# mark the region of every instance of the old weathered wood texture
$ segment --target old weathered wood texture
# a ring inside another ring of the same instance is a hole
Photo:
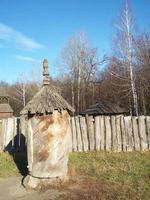
[[[75,117],[71,118],[71,125],[72,139],[72,149],[73,151],[77,151],[77,135],[76,131],[77,129],[75,125],[75,118],[73,118]]]
[[[70,123],[70,117],[67,111],[57,112],[59,111],[54,111],[53,115],[34,116],[28,120],[28,133],[27,138],[28,158],[29,172],[30,176],[28,176],[27,186],[31,188],[36,188],[39,184],[48,179],[49,183],[60,180],[65,180],[67,177],[67,173],[68,169],[67,165],[68,161],[68,156],[70,149],[70,144],[72,144],[71,140]],[[77,119],[78,123],[79,125],[79,119]],[[81,142],[78,140],[79,144]]]
[[[121,118],[122,117],[118,116],[116,118],[116,128],[117,142],[117,150],[118,152],[122,151],[122,141],[121,137],[122,139],[121,134]]]
[[[89,116],[88,118],[87,116],[87,123],[88,129],[89,143],[89,147],[92,152],[95,148],[95,142],[94,127],[94,120],[93,116]]]
[[[131,116],[125,117],[123,115],[117,116],[99,116],[93,117],[85,116],[87,117],[77,116],[71,118],[71,138],[69,143],[69,147],[70,151],[85,151],[102,150],[111,151],[109,150],[116,151],[134,151],[132,150],[140,151],[144,151],[150,149],[150,116],[146,116],[132,117]],[[9,119],[4,119],[0,121],[0,151],[7,150],[7,148],[19,148],[19,145],[22,145],[21,141],[22,139],[22,135],[26,136],[27,130],[27,125],[25,124],[19,128],[18,119],[16,118],[11,118]],[[32,139],[30,138],[30,143],[28,149],[32,147]],[[28,136],[32,137],[32,134]],[[33,151],[31,148],[31,152]]]
[[[96,116],[95,119],[95,139],[96,145],[95,143],[96,149],[96,150],[100,150],[101,134],[100,133],[100,120],[99,116]]]
[[[77,136],[77,147],[78,151],[82,152],[82,141],[81,134],[80,121],[80,117],[75,117],[75,126],[76,124],[75,128],[76,126]]]
[[[148,143],[148,147],[150,150],[150,116],[147,116],[146,119],[146,125],[147,129]]]
[[[101,150],[104,150],[105,148],[105,133],[104,120],[104,116],[100,116],[100,131],[101,139],[100,146]]]
[[[127,151],[134,151],[134,150],[138,151],[142,150],[143,151],[150,149],[150,116],[143,116],[135,117],[119,115],[109,116],[97,116],[95,117],[86,115],[86,117],[80,116],[72,117],[71,121],[72,139],[73,146],[72,147],[72,151],[88,151],[99,150],[114,151],[118,152],[122,151],[126,152]],[[78,133],[79,134],[76,138],[74,133]],[[76,121],[77,126],[74,125],[74,121]]]
[[[22,135],[21,131],[19,127],[20,127],[20,122],[19,118],[11,117],[13,118],[3,119],[0,122],[0,151],[9,150],[7,151],[18,150],[19,148],[24,149],[25,147],[25,141]]]
[[[87,127],[87,126],[85,118],[81,117],[80,118],[81,131],[83,146],[83,151],[88,151],[89,144],[88,143]]]
[[[105,123],[106,137],[105,136],[106,140],[105,144],[106,142],[106,151],[110,151],[112,146],[111,133],[111,127],[110,120],[110,116],[106,116],[105,119]]]
[[[148,147],[148,138],[146,132],[145,120],[145,116],[139,116],[139,130],[140,136],[141,146],[142,150],[146,150]]]

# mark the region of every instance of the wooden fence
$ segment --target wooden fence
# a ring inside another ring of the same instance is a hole
[[[144,151],[150,149],[150,116],[145,116],[133,117],[129,116],[125,117],[121,115],[119,116],[95,116],[97,117],[89,116],[84,117],[80,116],[72,117],[71,120],[71,130],[72,140],[70,143],[70,151],[91,151],[95,150],[116,151],[120,152],[121,151]],[[10,118],[8,119],[4,119],[0,121],[0,151],[5,150],[11,151],[12,150],[24,150],[26,142],[24,134],[23,134],[25,127],[20,127],[20,118]]]
[[[13,117],[11,118],[0,120],[0,151],[10,151],[23,149],[25,146],[25,137],[21,134],[20,127],[20,119],[18,118]]]
[[[133,117],[129,116],[125,117],[121,115],[116,116],[98,116],[94,117],[92,116],[88,116],[84,117],[80,116],[73,117],[71,120],[72,142],[72,151],[91,151],[95,150],[118,151],[118,152],[123,151],[144,151],[150,149],[150,116],[145,116]]]

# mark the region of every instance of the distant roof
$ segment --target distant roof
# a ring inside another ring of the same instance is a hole
[[[0,104],[0,113],[13,113],[13,111],[10,105],[8,104]]]
[[[104,102],[99,102],[90,106],[90,107],[81,113],[83,115],[87,114],[90,115],[99,115],[114,114],[119,114],[128,113],[128,111],[123,108],[119,106],[109,102],[106,102],[102,101]]]
[[[8,97],[9,95],[7,93],[6,89],[4,87],[0,86],[0,96],[3,96]]]
[[[49,86],[51,85],[45,85],[47,86],[43,86],[39,92],[33,97],[31,101],[30,100],[26,106],[25,106],[21,112],[21,114],[29,114],[27,113],[33,114],[37,113],[38,114],[51,113],[55,110],[68,110],[72,112],[74,111],[74,110],[65,99],[54,90]]]

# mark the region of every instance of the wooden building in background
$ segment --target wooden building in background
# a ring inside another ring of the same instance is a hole
[[[85,115],[90,115],[94,116],[103,115],[128,115],[129,113],[129,111],[124,108],[121,107],[113,103],[106,101],[100,101],[102,102],[98,102],[90,106],[88,107],[90,108],[88,108],[82,112],[80,114],[84,116]]]
[[[0,119],[11,118],[13,115],[13,110],[9,104],[9,96],[5,90],[4,88],[0,87]]]

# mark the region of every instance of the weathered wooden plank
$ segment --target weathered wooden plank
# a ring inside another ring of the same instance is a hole
[[[140,140],[139,135],[138,124],[137,117],[132,117],[133,130],[134,138],[134,147],[136,151],[140,151]]]
[[[72,134],[71,127],[71,117],[69,120],[69,125],[68,129],[69,135],[69,152],[72,152],[73,146]]]
[[[131,116],[126,116],[128,117],[124,117],[125,122],[125,126],[127,141],[127,151],[132,151],[134,148],[133,136],[132,125],[132,120]]]
[[[80,117],[80,121],[81,131],[83,142],[83,149],[84,151],[88,151],[89,150],[88,146],[89,148],[88,139],[87,130],[87,126],[86,122],[85,117]]]
[[[99,151],[100,149],[101,136],[100,133],[100,118],[101,117],[97,116],[95,118],[95,136],[96,150]]]
[[[94,126],[93,122],[94,124],[94,120],[93,116],[87,116],[88,129],[89,141],[89,145],[90,151],[94,150],[95,148],[95,141],[94,130]]]
[[[30,119],[28,122],[28,126],[27,127],[28,129],[27,134],[28,132],[27,137],[27,148],[28,162],[28,167],[30,173],[32,171],[33,157],[33,134],[32,123],[33,119],[32,122]]]
[[[3,119],[3,126],[2,124],[3,128],[3,136],[4,134],[3,141],[3,148],[4,150],[6,146],[7,136],[7,128],[8,120],[7,119]]]
[[[100,116],[99,118],[100,122],[100,135],[101,135],[100,148],[101,150],[105,150],[105,131],[104,120],[104,116]]]
[[[139,131],[141,146],[141,150],[144,151],[148,149],[147,137],[146,132],[145,117],[146,116],[140,116],[138,117]]]
[[[122,141],[122,149],[124,152],[128,149],[126,149],[127,145],[127,141],[125,127],[124,116],[121,116],[121,127]]]
[[[116,116],[116,125],[117,139],[117,151],[120,152],[122,151],[122,142],[121,129],[121,116]]]
[[[2,120],[0,120],[0,152],[4,151],[3,150],[3,131]]]
[[[7,130],[6,132],[5,135],[6,133],[5,142],[5,147],[8,149],[12,148],[13,133],[14,122],[14,118],[8,118],[7,121],[7,128],[6,126]]]
[[[75,119],[73,116],[71,119],[71,124],[72,138],[72,149],[73,151],[77,151],[77,136],[75,123]]]
[[[16,135],[17,131],[17,118],[13,118],[13,133],[12,146],[14,146],[14,139]]]
[[[150,116],[146,116],[146,121],[147,133],[148,147],[150,150]]]
[[[105,116],[105,123],[106,137],[106,151],[110,151],[112,147],[111,136],[111,127],[110,120],[110,116]]]
[[[77,134],[77,150],[80,152],[82,152],[83,148],[82,141],[81,132],[80,125],[79,116],[76,116],[75,118],[75,122]]]
[[[118,141],[117,137],[116,124],[116,116],[111,116],[111,120],[112,134],[112,149],[113,151],[117,151]]]

